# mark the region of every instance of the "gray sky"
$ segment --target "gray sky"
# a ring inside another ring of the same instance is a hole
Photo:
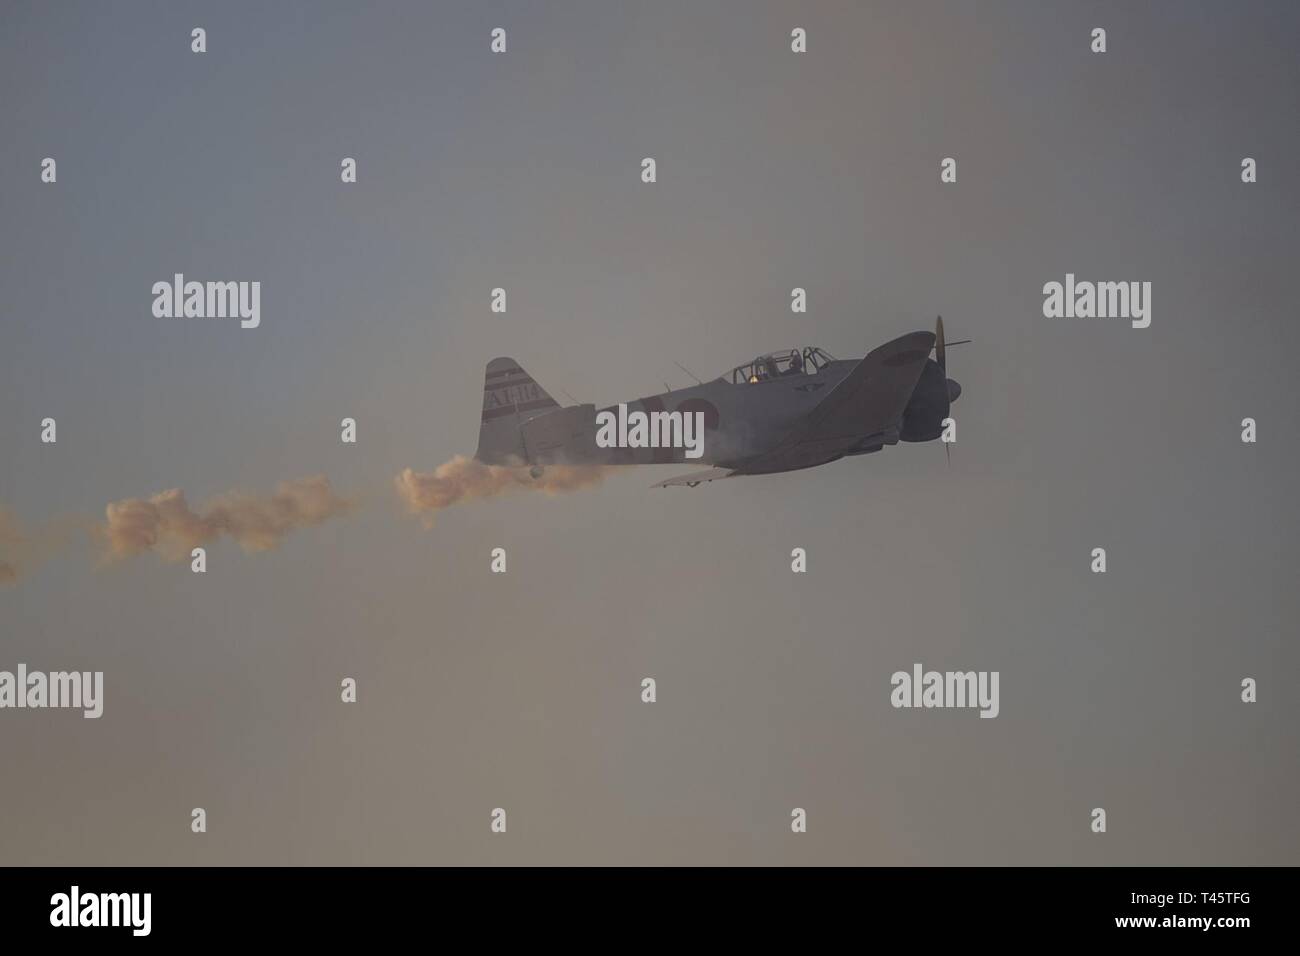
[[[0,711],[0,863],[448,863],[1295,864],[1300,857],[1296,621],[1295,374],[1300,9],[1294,3],[564,3],[8,4],[0,30],[0,501],[27,526],[102,518],[107,502],[181,487],[191,502],[321,473],[360,507],[258,555],[214,543],[205,576],[150,554],[102,568],[92,546],[71,545],[0,594],[0,668],[104,670],[105,717],[57,711]],[[402,512],[391,479],[475,449],[484,363],[508,354],[553,393],[608,405],[687,383],[674,360],[709,378],[768,349],[811,343],[848,358],[935,319],[969,344],[948,355],[963,390],[950,468],[939,445],[903,445],[800,473],[651,492],[681,466],[639,469],[573,495],[507,497],[446,510],[430,531]],[[198,279],[261,280],[263,324],[153,318],[150,285],[179,271]],[[1000,671],[1001,715],[892,709],[889,676],[912,667]],[[1152,324],[1043,318],[1041,288],[1066,276],[1152,282]],[[808,289],[809,313],[790,314],[791,287]],[[509,549],[509,573],[487,572],[495,546]],[[341,157],[358,159],[359,182],[339,183]],[[359,680],[358,704],[338,701],[343,676]],[[1241,157],[1258,159],[1259,183],[1240,183]],[[509,290],[506,316],[487,310],[494,286]],[[1108,53],[1088,52],[1092,27],[1108,29]],[[1090,550],[1107,548],[1108,574],[1088,572]],[[358,420],[357,445],[339,443],[343,416]],[[790,573],[792,547],[808,549],[808,574]],[[658,183],[639,183],[642,157],[657,158]],[[808,29],[808,53],[789,52],[792,27]],[[938,182],[944,156],[958,159],[958,183]],[[808,809],[809,833],[790,834],[794,806]],[[1258,444],[1239,441],[1244,416],[1259,420]],[[487,50],[495,26],[509,31],[505,56]],[[57,444],[38,441],[42,418],[58,419]],[[640,703],[642,677],[657,678],[659,702]],[[1245,676],[1259,680],[1259,703],[1239,702]],[[496,806],[510,814],[505,837],[488,832]],[[208,810],[209,833],[189,832],[194,806]],[[190,53],[192,27],[207,28],[208,53]],[[1107,808],[1108,833],[1088,832],[1095,806]],[[39,181],[44,156],[58,159],[58,183]]]

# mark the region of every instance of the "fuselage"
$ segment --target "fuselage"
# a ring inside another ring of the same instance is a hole
[[[825,396],[826,392],[852,370],[857,361],[836,361],[814,374],[780,376],[761,381],[736,383],[720,378],[694,386],[625,402],[627,412],[703,414],[703,454],[698,458],[688,458],[683,447],[636,448],[628,447],[598,448],[597,461],[610,464],[642,464],[693,463],[727,467],[773,449]],[[617,415],[620,409],[615,405],[598,410]]]

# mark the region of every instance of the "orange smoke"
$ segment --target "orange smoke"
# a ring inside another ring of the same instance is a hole
[[[15,515],[0,505],[0,585],[12,584],[49,558],[67,543],[81,523],[68,518],[58,519],[35,531],[28,531],[21,527]]]
[[[610,466],[592,465],[547,465],[535,478],[528,467],[491,465],[463,456],[457,456],[428,473],[405,468],[395,477],[395,487],[411,513],[422,515],[426,526],[431,526],[437,512],[458,503],[487,498],[515,491],[539,491],[552,495],[581,489],[599,484],[610,470]]]
[[[279,483],[273,496],[261,497],[232,492],[213,499],[199,512],[191,508],[180,489],[166,490],[149,498],[129,498],[110,503],[106,509],[106,522],[97,529],[110,560],[120,559],[152,550],[171,561],[187,558],[193,548],[211,542],[224,534],[235,540],[247,553],[274,549],[286,535],[296,530],[317,525],[351,510],[355,503],[336,495],[324,475]]]

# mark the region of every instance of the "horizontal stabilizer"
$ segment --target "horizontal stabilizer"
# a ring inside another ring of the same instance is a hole
[[[687,486],[693,487],[699,484],[729,477],[735,474],[734,470],[723,468],[714,468],[706,470],[673,477],[655,484],[651,487]]]

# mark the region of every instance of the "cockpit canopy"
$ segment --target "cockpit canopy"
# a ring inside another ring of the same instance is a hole
[[[787,376],[818,373],[834,360],[828,353],[818,347],[804,347],[769,353],[758,357],[748,364],[737,367],[721,378],[734,384],[752,384]]]

